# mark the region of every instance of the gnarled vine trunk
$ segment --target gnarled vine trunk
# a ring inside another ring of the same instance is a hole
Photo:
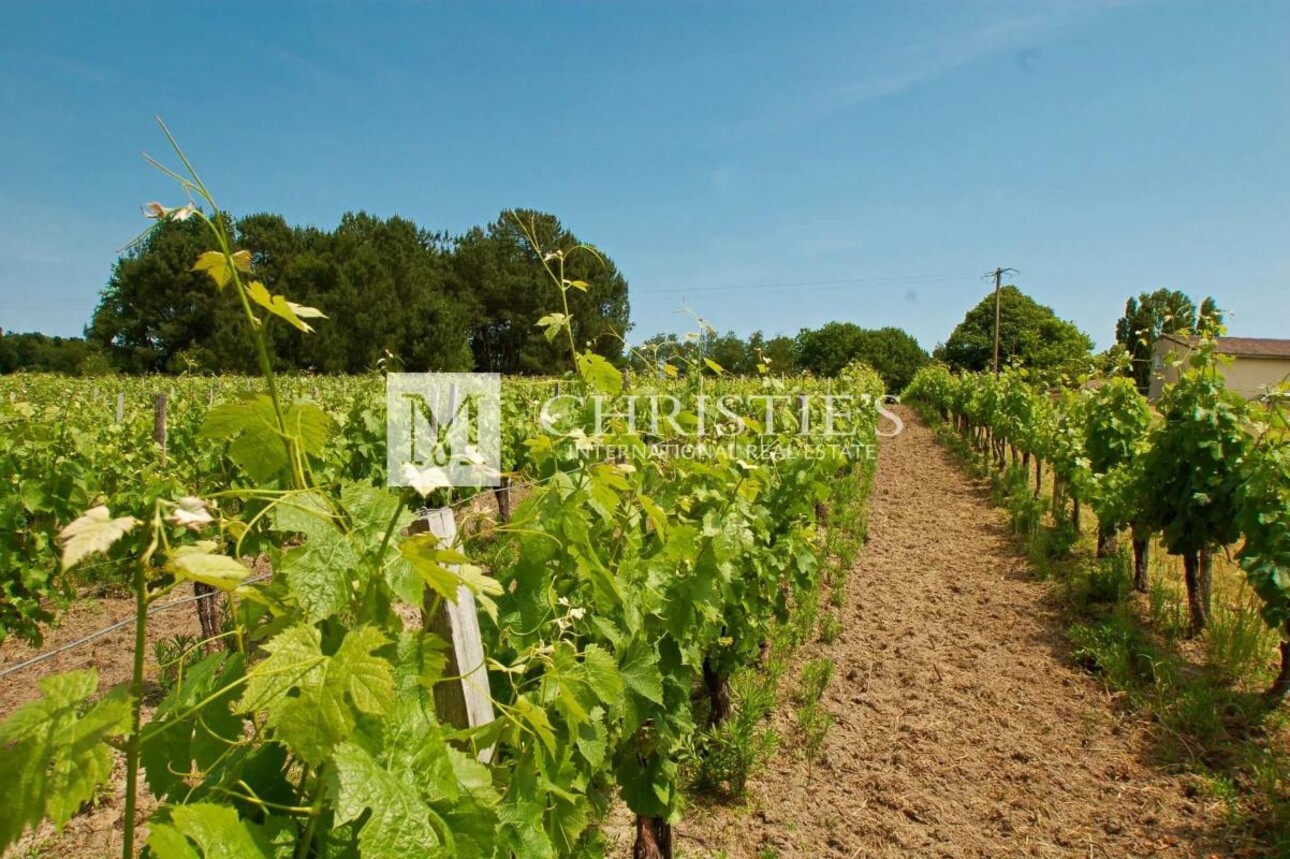
[[[1147,593],[1149,589],[1148,563],[1149,559],[1149,542],[1146,536],[1139,536],[1135,534],[1132,540],[1134,559],[1134,589],[1141,593]]]
[[[633,850],[633,859],[673,859],[672,837],[672,826],[660,818],[645,817],[638,815],[636,819],[636,839]]]
[[[219,601],[219,592],[212,586],[199,582],[194,582],[193,586],[196,599],[195,603],[201,631],[202,646],[205,651],[210,652],[217,648],[217,639],[220,634]]]
[[[714,727],[725,721],[730,715],[732,704],[731,688],[729,678],[721,674],[712,666],[710,661],[705,660],[702,671],[704,684],[707,692],[710,707],[708,717],[708,728]]]
[[[1183,553],[1184,569],[1190,619],[1190,635],[1199,635],[1208,624],[1210,609],[1212,586],[1212,559],[1208,547],[1196,552]]]
[[[1282,632],[1283,638],[1279,645],[1280,657],[1280,670],[1272,685],[1264,694],[1271,704],[1278,705],[1283,701],[1290,690],[1290,619],[1284,625]]]
[[[498,508],[498,519],[501,524],[509,524],[511,520],[511,499],[510,495],[511,485],[510,477],[502,477],[500,485],[493,489]]]

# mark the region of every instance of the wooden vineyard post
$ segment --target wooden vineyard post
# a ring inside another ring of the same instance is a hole
[[[436,714],[445,723],[459,729],[472,728],[492,722],[495,717],[491,698],[475,599],[467,587],[459,586],[455,603],[437,599],[435,593],[427,591],[423,605],[423,626],[441,637],[448,645],[444,679],[434,686]],[[452,509],[447,507],[423,511],[409,528],[410,533],[429,533],[435,535],[444,546],[453,546],[456,542],[456,525]],[[479,751],[479,759],[487,764],[492,759],[492,747]]]
[[[167,425],[167,395],[158,393],[154,406],[154,430],[153,437],[161,452],[161,461],[164,466],[166,461]]]
[[[510,495],[511,485],[510,476],[501,476],[499,485],[492,489],[498,506],[498,521],[504,525],[509,524],[511,520],[511,499]]]
[[[219,591],[212,586],[199,582],[193,582],[193,588],[196,599],[195,604],[201,632],[203,652],[211,652],[217,649],[215,645],[221,633]],[[232,641],[227,641],[225,646],[232,649],[234,645]]]
[[[125,402],[125,396],[123,392],[118,392],[116,402],[115,423],[119,425],[123,422],[124,418]]]

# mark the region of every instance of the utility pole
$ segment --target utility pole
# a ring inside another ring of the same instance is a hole
[[[1001,307],[1000,295],[1001,287],[1001,279],[1004,274],[1019,273],[1016,269],[997,267],[994,271],[982,276],[987,279],[993,276],[995,284],[995,314],[994,335],[993,368],[994,375],[998,377],[1000,373],[1000,329]]]

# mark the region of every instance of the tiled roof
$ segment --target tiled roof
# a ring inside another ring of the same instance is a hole
[[[1290,359],[1290,339],[1233,337],[1221,337],[1217,339],[1218,352],[1237,357]],[[1182,345],[1195,345],[1199,338],[1193,336],[1185,338],[1167,333],[1164,337]]]

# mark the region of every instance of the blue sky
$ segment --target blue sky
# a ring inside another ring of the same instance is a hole
[[[430,228],[459,232],[516,205],[548,210],[613,257],[630,281],[634,338],[692,328],[685,306],[723,330],[789,333],[836,319],[904,327],[931,349],[989,289],[979,275],[996,265],[1017,267],[1016,284],[1108,345],[1126,296],[1162,286],[1218,296],[1235,335],[1290,337],[1290,4],[1279,2],[701,2],[444,2],[70,3],[50,1],[0,7],[0,162],[0,327],[76,335],[88,319],[119,248],[144,226],[138,209],[145,201],[182,202],[172,185],[143,162],[139,152],[165,153],[153,114],[166,118],[224,207],[238,214],[279,211],[290,221],[332,227],[346,209],[405,215]]]

